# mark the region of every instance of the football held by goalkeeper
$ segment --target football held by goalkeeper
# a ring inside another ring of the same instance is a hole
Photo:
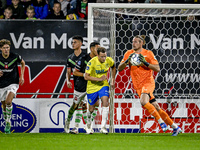
[[[180,127],[177,126],[171,119],[166,112],[161,109],[156,100],[153,94],[155,87],[155,82],[153,76],[153,71],[157,72],[161,71],[160,70],[159,64],[152,51],[144,49],[142,46],[145,44],[145,37],[143,36],[137,35],[133,38],[132,43],[132,45],[133,49],[129,50],[125,53],[123,58],[118,67],[118,71],[122,71],[128,64],[130,69],[130,73],[132,80],[134,88],[139,96],[141,105],[146,109],[147,109],[150,114],[155,117],[164,132],[168,129],[167,125],[170,125],[173,129],[173,134],[171,135],[175,136],[182,132]],[[135,57],[134,54],[139,54],[138,58],[140,62],[138,66],[134,65],[131,65],[134,63],[129,61],[132,59],[130,58]]]

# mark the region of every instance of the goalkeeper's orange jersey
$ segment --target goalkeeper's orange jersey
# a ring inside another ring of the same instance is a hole
[[[150,69],[144,65],[140,66],[133,66],[129,64],[130,69],[130,73],[132,80],[134,88],[135,89],[140,89],[142,88],[144,84],[154,84],[155,86],[155,82],[153,76],[153,70]],[[153,64],[158,64],[158,62],[154,55],[152,51],[144,49],[142,49],[141,53],[145,58],[148,63]],[[121,63],[127,60],[130,54],[134,53],[135,52],[132,48],[132,50],[128,50],[124,55],[124,57],[121,62]]]

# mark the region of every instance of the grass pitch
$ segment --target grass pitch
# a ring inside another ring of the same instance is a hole
[[[128,134],[121,133],[117,133],[105,135],[104,134],[96,133],[92,135],[87,135],[83,133],[77,134],[77,135],[61,133],[16,133],[8,134],[0,133],[0,149],[3,150],[65,150],[108,150],[127,150],[131,149],[144,150],[173,150],[171,149],[178,150],[200,150],[200,134],[197,133],[193,134],[194,133],[187,134],[189,133],[180,134],[176,137],[172,137],[170,133],[160,133],[162,134],[154,133],[126,133]]]

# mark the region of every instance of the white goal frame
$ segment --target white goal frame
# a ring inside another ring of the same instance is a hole
[[[93,9],[96,8],[114,9],[115,8],[123,8],[131,9],[129,8],[142,9],[158,9],[156,8],[163,9],[200,9],[200,4],[162,4],[138,4],[132,3],[134,4],[110,3],[89,3],[88,6],[88,28],[87,32],[88,44],[88,48],[90,43],[93,41],[93,23],[94,19],[93,14]],[[112,133],[114,132],[113,115],[114,112],[112,108],[115,106],[113,106],[114,102],[113,103],[114,96],[113,91],[111,92],[110,103],[110,124],[109,129],[111,134]],[[110,39],[110,50],[111,54],[110,56],[114,59],[115,56],[113,55],[115,50],[115,47],[112,45],[115,45],[115,40]],[[113,18],[113,22],[115,20],[114,16]],[[111,27],[111,30],[115,30],[114,28],[112,29]],[[113,32],[111,31],[111,33],[115,33]],[[89,50],[89,48],[87,49]]]
[[[89,43],[93,41],[93,12],[93,8],[135,8],[140,9],[144,8],[148,9],[149,8],[154,9],[158,8],[163,9],[189,9],[191,8],[196,9],[200,9],[200,4],[168,4],[134,4],[136,3],[131,4],[113,3],[89,3],[88,6],[88,33],[87,31],[88,43]]]

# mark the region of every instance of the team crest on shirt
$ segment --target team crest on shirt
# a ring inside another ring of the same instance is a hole
[[[86,70],[89,70],[89,66],[88,67],[87,65]]]
[[[78,65],[81,65],[81,61],[78,61]]]
[[[88,62],[88,65],[91,65],[91,62]]]
[[[5,65],[5,69],[9,68],[8,67],[8,65]]]
[[[7,69],[8,67],[8,62],[5,62],[4,68]]]

